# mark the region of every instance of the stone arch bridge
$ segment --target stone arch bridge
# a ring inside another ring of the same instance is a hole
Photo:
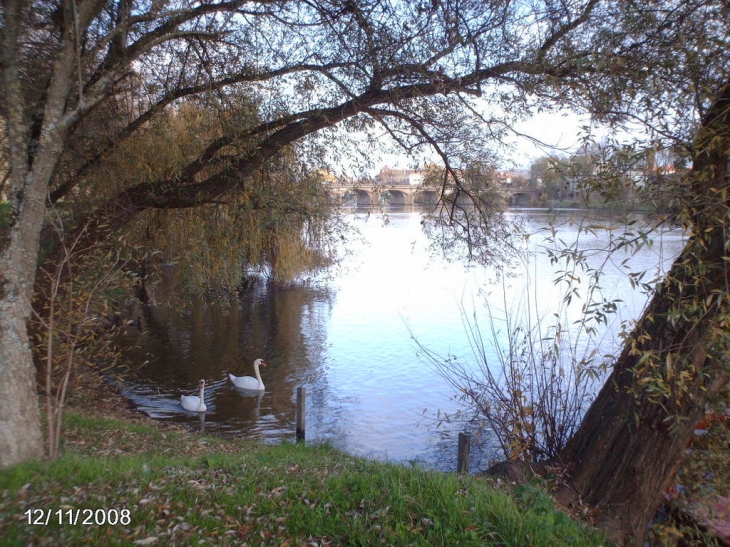
[[[382,204],[395,206],[408,205],[425,205],[436,202],[438,196],[436,190],[426,190],[418,186],[410,185],[377,185],[366,187],[347,185],[329,185],[328,190],[329,201],[347,205],[368,206]]]
[[[438,198],[438,191],[433,189],[425,189],[420,186],[407,184],[403,185],[376,185],[368,187],[362,187],[350,185],[328,185],[328,196],[331,201],[339,204],[363,207],[378,205],[403,206],[408,205],[426,205],[435,204]],[[538,189],[530,188],[516,189],[502,186],[504,199],[511,205],[528,204],[538,199],[543,192]],[[465,196],[459,204],[468,205],[470,199]]]

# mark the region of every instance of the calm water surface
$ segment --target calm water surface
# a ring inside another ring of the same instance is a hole
[[[387,215],[353,216],[348,220],[361,231],[364,242],[352,244],[353,253],[332,279],[306,285],[272,288],[261,282],[241,297],[237,306],[213,305],[197,302],[185,313],[161,306],[153,309],[142,334],[132,329],[125,335],[126,355],[139,367],[124,380],[122,392],[153,418],[178,422],[211,433],[277,442],[294,437],[296,387],[307,387],[307,441],[328,442],[351,453],[399,461],[414,461],[425,466],[448,470],[455,467],[456,435],[465,426],[457,422],[439,424],[437,417],[460,410],[451,387],[419,357],[411,332],[421,344],[438,353],[454,355],[465,361],[474,360],[463,326],[462,309],[477,316],[484,332],[488,331],[487,301],[503,334],[499,318],[505,311],[525,310],[528,302],[541,314],[552,314],[562,300],[563,290],[553,282],[558,268],[540,251],[505,277],[488,268],[466,268],[463,264],[449,263],[431,255],[416,212],[392,212]],[[618,321],[638,316],[647,298],[630,287],[626,272],[669,264],[682,247],[681,232],[669,230],[631,260],[631,270],[620,263],[627,255],[618,255],[605,265],[606,274],[601,284],[605,299],[621,298],[615,322],[598,342],[602,353],[613,350]],[[617,231],[584,234],[569,219],[585,216],[585,212],[555,214],[530,210],[527,222],[531,250],[545,244],[545,235],[538,231],[552,221],[559,224],[558,236],[565,242],[580,239],[580,247],[590,252],[603,246]],[[261,370],[267,391],[258,396],[233,389],[226,374],[253,375],[252,362],[261,356],[270,364]],[[194,394],[200,378],[206,379],[206,414],[184,412],[179,403],[180,394]],[[605,255],[591,253],[589,262],[596,268],[605,262]],[[598,217],[589,222],[611,226],[615,219]],[[570,318],[580,317],[579,301],[568,310]],[[477,453],[471,469],[486,466]],[[526,212],[512,211],[510,215],[525,218]]]

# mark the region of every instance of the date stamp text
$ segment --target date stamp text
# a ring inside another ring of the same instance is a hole
[[[32,508],[25,511],[23,514],[27,519],[28,525],[38,525],[47,526],[52,524],[63,525],[81,526],[128,525],[132,522],[130,509],[89,509],[91,508],[77,509],[71,508],[51,510],[52,509]]]

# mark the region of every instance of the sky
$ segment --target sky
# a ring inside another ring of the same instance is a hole
[[[517,124],[516,128],[518,132],[529,135],[540,140],[548,146],[542,147],[525,138],[516,140],[516,149],[512,158],[506,160],[505,167],[528,168],[535,159],[558,152],[568,153],[574,151],[580,146],[581,142],[579,135],[582,127],[588,123],[587,119],[569,111],[564,111],[557,113],[540,113],[528,120]]]
[[[577,149],[581,143],[580,137],[581,127],[589,123],[587,118],[570,111],[540,113],[518,124],[515,128],[518,133],[529,135],[547,145],[542,146],[526,138],[514,137],[515,151],[503,159],[503,166],[506,170],[515,169],[529,169],[534,160],[549,154],[562,153],[567,154]],[[406,168],[412,167],[410,160],[404,156],[392,155],[384,155],[376,165],[378,172],[381,167]]]

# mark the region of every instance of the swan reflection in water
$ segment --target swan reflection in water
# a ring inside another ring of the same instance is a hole
[[[206,414],[207,413],[203,412],[199,414],[199,432],[201,433],[205,433],[205,424]]]
[[[261,401],[263,397],[264,393],[263,391],[256,391],[244,389],[235,388],[236,393],[237,393],[242,397],[247,399],[256,398],[255,405],[252,411],[253,413],[253,417],[256,421],[260,416],[260,411]]]

